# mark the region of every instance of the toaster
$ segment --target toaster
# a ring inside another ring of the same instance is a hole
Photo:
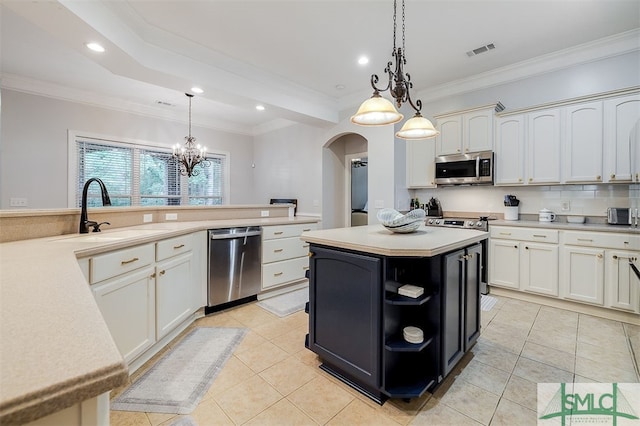
[[[632,225],[632,208],[618,208],[612,207],[607,209],[607,223],[615,225]]]

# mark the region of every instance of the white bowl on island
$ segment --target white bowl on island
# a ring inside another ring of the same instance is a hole
[[[408,233],[416,231],[427,215],[423,209],[415,209],[410,211],[405,215],[393,209],[386,208],[378,211],[377,217],[384,227],[395,233]]]

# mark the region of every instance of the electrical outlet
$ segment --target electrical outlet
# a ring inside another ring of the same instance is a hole
[[[570,201],[566,200],[561,202],[561,210],[565,212],[567,212],[571,210]]]
[[[269,217],[269,212],[267,209],[266,211],[264,210],[262,211],[261,212],[261,217]]]
[[[167,213],[165,217],[165,218],[167,221],[172,220],[177,220],[177,213]]]
[[[10,198],[10,206],[13,207],[27,207],[28,203],[27,202],[27,198]]]
[[[143,222],[145,223],[152,222],[153,218],[153,215],[151,214],[144,214],[143,217]]]

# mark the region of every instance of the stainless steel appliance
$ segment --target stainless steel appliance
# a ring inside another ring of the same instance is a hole
[[[637,209],[627,208],[607,208],[607,223],[615,225],[632,225],[637,226],[638,222],[638,213]]]
[[[481,151],[472,153],[437,156],[435,159],[435,181],[437,185],[488,184],[493,184],[494,155],[492,151]]]
[[[248,227],[226,228],[209,230],[208,251],[208,308],[258,295],[261,288],[261,227]]]
[[[450,218],[446,217],[442,218],[429,218],[425,221],[426,226],[433,226],[451,228],[479,230],[478,231],[488,232],[488,218],[483,216],[478,218]],[[480,290],[481,294],[488,294],[489,290],[487,274],[488,263],[487,262],[488,256],[487,239],[482,242],[482,264],[481,286]]]

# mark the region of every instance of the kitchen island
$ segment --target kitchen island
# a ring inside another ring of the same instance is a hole
[[[480,281],[482,274],[482,243],[489,233],[475,230],[420,227],[415,233],[395,234],[378,225],[304,232],[300,238],[310,243],[309,308],[309,331],[305,345],[322,359],[321,368],[381,404],[388,398],[412,398],[420,396],[440,383],[473,345],[480,334]],[[422,337],[407,343],[402,331],[410,325],[422,331]],[[397,289],[406,284],[418,287],[423,293],[414,297],[402,296]]]

